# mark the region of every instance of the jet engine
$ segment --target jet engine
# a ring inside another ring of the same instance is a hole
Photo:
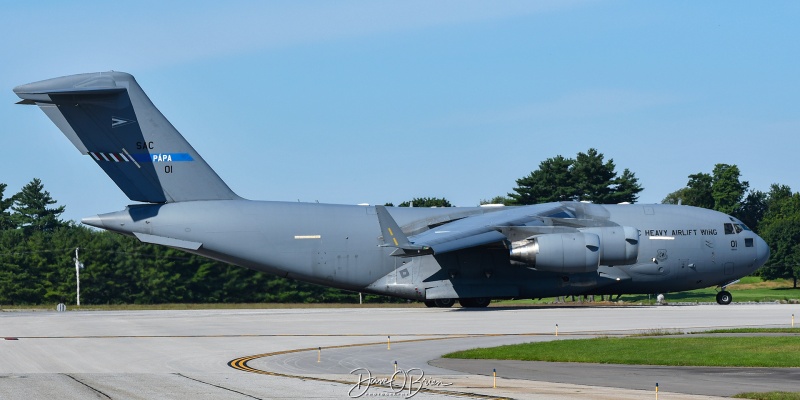
[[[596,271],[600,263],[600,238],[597,234],[580,232],[549,234],[535,236],[528,240],[514,243],[520,245],[516,246],[512,245],[510,253],[510,258],[530,265],[541,271],[549,271],[563,273],[579,273]]]
[[[638,229],[628,226],[612,226],[610,227],[601,227],[583,228],[579,229],[581,232],[595,234],[600,238],[600,265],[628,265],[636,263],[638,256],[639,234]]]
[[[638,255],[639,234],[637,228],[626,226],[614,226],[610,227],[601,227],[581,228],[579,232],[545,234],[534,236],[526,240],[513,243],[510,255],[510,259],[531,265],[538,270],[568,273],[590,272],[597,270],[598,265],[628,265],[636,263]]]

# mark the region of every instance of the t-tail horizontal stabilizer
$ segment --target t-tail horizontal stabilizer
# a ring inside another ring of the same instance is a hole
[[[415,245],[411,243],[388,212],[385,206],[375,206],[383,237],[384,247],[395,247],[398,249],[392,253],[391,256],[410,257],[432,254],[433,252],[431,248],[426,246]]]
[[[22,100],[19,104],[34,104],[39,106],[81,152],[94,160],[131,200],[152,203],[162,203],[199,200],[225,200],[238,198],[153,104],[131,75],[114,71],[66,76],[19,86],[13,90]]]

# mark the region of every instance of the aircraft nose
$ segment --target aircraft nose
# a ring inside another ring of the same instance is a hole
[[[759,267],[766,263],[770,255],[770,250],[768,244],[760,237],[756,235],[756,255],[757,253],[756,265]]]

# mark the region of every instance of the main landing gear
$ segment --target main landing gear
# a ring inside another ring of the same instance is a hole
[[[460,306],[464,308],[484,308],[488,306],[491,302],[491,298],[482,297],[480,298],[466,298],[458,299]],[[438,299],[434,300],[427,300],[423,303],[428,307],[447,308],[452,307],[455,303],[456,299]]]
[[[461,307],[468,308],[483,308],[487,307],[490,303],[492,299],[485,297],[478,298],[463,298],[458,300]]]
[[[455,299],[438,299],[434,300],[428,300],[423,303],[428,307],[447,308],[452,307],[455,303]]]

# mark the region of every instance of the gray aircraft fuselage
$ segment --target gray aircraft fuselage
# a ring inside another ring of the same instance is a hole
[[[726,284],[751,273],[765,262],[768,255],[767,244],[750,230],[726,231],[725,225],[734,223],[729,216],[718,212],[688,206],[627,204],[623,205],[580,205],[608,212],[608,219],[618,224],[637,228],[640,236],[639,253],[635,265],[599,266],[597,272],[570,274],[543,271],[512,264],[506,248],[465,249],[446,254],[404,258],[391,256],[392,247],[383,247],[375,207],[308,203],[222,200],[185,202],[159,205],[134,206],[125,211],[84,219],[83,223],[118,232],[146,234],[141,239],[180,248],[221,261],[300,280],[356,291],[424,300],[428,289],[452,285],[459,297],[531,298],[589,294],[658,293],[673,292]],[[527,215],[526,207],[497,208],[388,208],[396,221],[410,231],[458,218],[509,211]],[[174,238],[203,245],[197,250],[181,243],[159,242],[156,238]]]

